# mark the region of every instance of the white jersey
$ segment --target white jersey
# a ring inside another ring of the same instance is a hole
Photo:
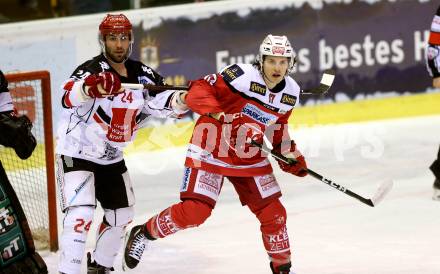
[[[146,90],[134,90],[126,89],[125,92],[112,97],[84,99],[82,93],[83,79],[89,75],[105,71],[116,73],[108,64],[104,56],[100,55],[78,67],[71,77],[63,86],[64,91],[63,102],[64,107],[59,127],[57,131],[57,141],[56,152],[63,155],[88,160],[96,163],[106,165],[123,160],[123,148],[133,141],[137,131],[145,122],[149,116],[164,118],[169,117],[177,117],[184,113],[171,107],[172,98],[176,92],[172,91],[167,91],[159,93],[150,93]],[[163,78],[151,69],[141,63],[128,59],[125,64],[127,68],[128,77],[120,77],[122,82],[163,85]]]

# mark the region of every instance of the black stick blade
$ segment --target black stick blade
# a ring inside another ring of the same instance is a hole
[[[306,94],[321,95],[325,94],[330,88],[332,86],[335,76],[335,71],[331,69],[329,69],[324,71],[322,78],[318,87],[302,90],[302,94]]]

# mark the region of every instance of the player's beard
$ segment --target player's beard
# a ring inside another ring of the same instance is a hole
[[[107,57],[111,61],[115,63],[122,63],[126,60],[128,56],[128,49],[123,52],[125,53],[119,53],[109,51],[107,47],[106,49],[106,53]]]

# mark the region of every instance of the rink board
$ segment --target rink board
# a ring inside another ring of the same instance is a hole
[[[405,95],[396,97],[371,99],[355,101],[298,108],[291,117],[290,122],[291,125],[307,125],[311,126],[315,125],[332,124],[388,119],[440,114],[440,110],[439,106],[440,102],[440,93],[425,93],[414,95]]]

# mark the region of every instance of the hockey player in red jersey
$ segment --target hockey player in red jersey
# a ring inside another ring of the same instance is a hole
[[[149,241],[168,236],[180,230],[200,225],[210,216],[220,193],[225,177],[232,183],[242,204],[247,206],[260,222],[263,244],[270,258],[270,267],[273,273],[291,273],[290,244],[286,224],[286,211],[279,199],[281,191],[266,155],[260,152],[258,148],[248,145],[249,138],[258,142],[269,139],[275,150],[296,159],[298,163],[289,165],[279,161],[281,170],[302,177],[307,175],[307,166],[303,156],[296,148],[295,142],[289,136],[287,123],[293,109],[298,103],[301,88],[287,73],[293,69],[295,62],[294,52],[286,36],[278,36],[268,35],[261,44],[257,61],[253,64],[234,64],[227,67],[217,74],[213,74],[191,83],[186,102],[189,108],[201,115],[197,122],[188,148],[182,185],[180,191],[181,202],[167,208],[141,225],[135,226],[126,236],[126,247],[124,257],[124,266],[130,268],[136,267]]]
[[[59,272],[69,274],[80,273],[88,233],[98,200],[104,211],[104,217],[99,226],[93,257],[88,252],[87,269],[88,274],[110,273],[122,241],[125,228],[132,220],[134,214],[133,209],[135,199],[129,176],[123,157],[123,150],[134,138],[138,129],[142,126],[149,116],[160,117],[178,117],[188,110],[180,98],[187,92],[179,91],[167,91],[156,93],[145,90],[133,90],[121,88],[121,82],[164,85],[163,77],[147,66],[129,58],[133,42],[132,24],[123,14],[106,16],[99,26],[99,40],[102,49],[102,53],[78,67],[64,85],[62,122],[57,133],[57,179],[61,195],[60,202],[64,213],[63,230],[60,241]]]
[[[439,6],[434,17],[432,21],[430,34],[426,52],[427,52],[426,61],[427,68],[429,73],[433,80],[432,85],[436,88],[440,88],[440,6]],[[434,191],[432,199],[440,201],[440,148],[436,160],[431,164],[430,168],[433,173],[435,177],[433,187]]]

